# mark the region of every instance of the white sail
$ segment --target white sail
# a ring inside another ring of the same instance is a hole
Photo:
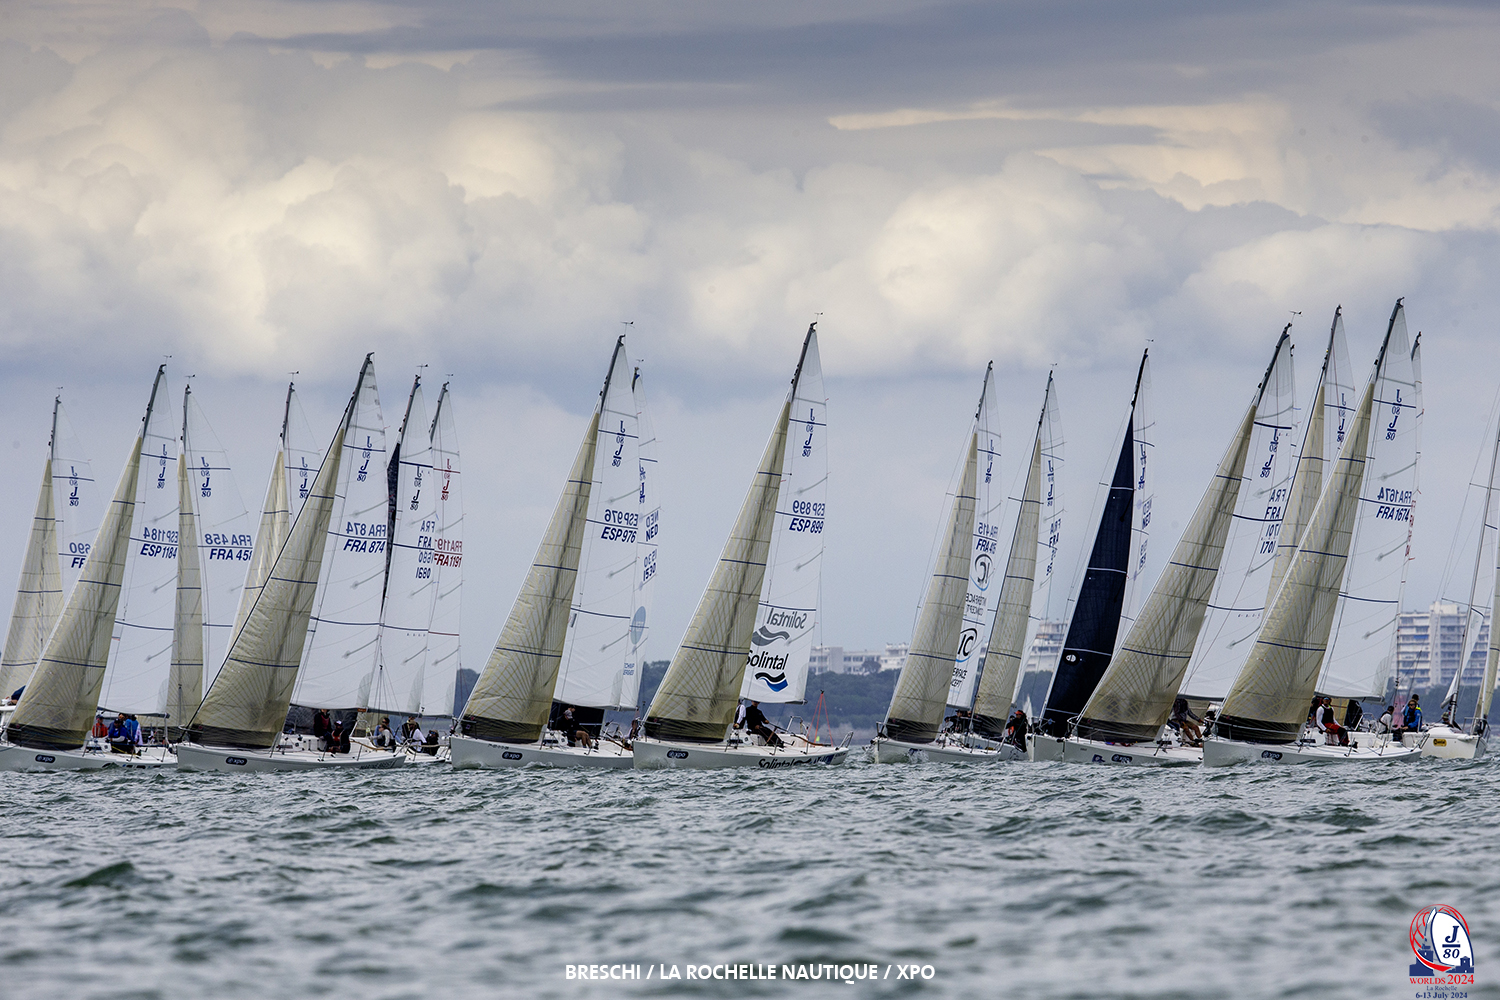
[[[288,536],[293,520],[303,501],[298,501],[294,511],[288,494],[292,455],[288,449],[295,397],[294,384],[288,383],[279,447],[274,457],[254,543],[240,593],[233,634],[237,635],[269,577],[271,568]],[[305,453],[299,453],[296,459],[300,465],[296,477],[300,483],[303,471],[310,464],[315,468],[322,459],[321,453],[308,463]],[[310,436],[298,405],[296,412],[303,426],[299,433],[305,438]],[[219,666],[215,665],[211,673],[216,673]]]
[[[388,494],[385,434],[372,360],[367,358],[342,445],[342,459],[317,590],[317,603],[310,626],[292,701],[305,707],[335,709],[365,707],[371,670],[375,661],[388,541]]]
[[[809,338],[793,388],[774,527],[749,656],[740,692],[741,697],[768,703],[802,703],[818,614],[827,501],[827,414],[820,358],[815,334]]]
[[[1128,567],[1126,588],[1115,649],[1118,650],[1141,608],[1147,589],[1142,578],[1147,565],[1154,499],[1155,424],[1151,415],[1150,398],[1151,375],[1148,356],[1141,365],[1136,396],[1131,416],[1135,475],[1131,530],[1131,560]]]
[[[965,604],[947,701],[949,705],[970,709],[974,703],[981,662],[984,637],[990,633],[997,613],[1005,572],[1001,551],[1005,490],[1000,484],[1000,428],[994,409],[993,363],[987,369],[975,426],[978,465],[974,487],[975,504],[972,547]]]
[[[635,595],[636,564],[642,515],[637,402],[632,388],[633,372],[622,336],[617,346],[601,397],[593,458],[586,527],[583,536],[567,631],[553,699],[571,705],[610,709],[634,701],[622,702],[624,668],[632,661],[631,622],[636,608]]]
[[[1403,309],[1399,301],[1392,315],[1375,390],[1368,456],[1346,571],[1318,689],[1320,693],[1337,697],[1384,697],[1387,681],[1393,674],[1394,642],[1405,578],[1412,510],[1416,499],[1417,446],[1421,415],[1421,392],[1416,378]]]
[[[1241,484],[1216,583],[1181,691],[1191,698],[1222,700],[1250,652],[1270,597],[1270,584],[1297,465],[1295,392],[1293,354],[1287,326],[1261,388],[1248,452],[1240,473]]]
[[[1443,702],[1444,709],[1455,710],[1466,670],[1476,653],[1479,640],[1492,616],[1495,585],[1500,518],[1500,421],[1500,406],[1496,406],[1487,425],[1488,433],[1469,480],[1467,493],[1459,516],[1449,560],[1450,575],[1443,581],[1440,599],[1458,604],[1464,611],[1462,654]],[[1456,556],[1473,551],[1472,565]],[[1464,578],[1462,593],[1453,593],[1459,585],[1460,570]]]
[[[46,640],[62,611],[64,597],[59,567],[58,528],[54,499],[53,461],[50,455],[44,466],[36,506],[0,665],[0,699],[7,698],[29,680]],[[56,448],[56,428],[62,402],[59,397],[54,403],[53,427],[48,451]]]
[[[638,416],[639,502],[642,516],[640,532],[637,537],[637,555],[635,577],[635,608],[631,622],[631,655],[623,673],[619,707],[637,707],[641,672],[644,665],[644,649],[650,634],[652,598],[657,570],[661,512],[658,492],[656,438],[646,403],[640,377],[637,371],[634,384]]]
[[[209,425],[190,387],[184,393],[183,443],[191,483],[190,498],[195,523],[204,633],[202,658],[209,672],[216,673],[226,653],[240,603],[240,598],[253,557],[255,540],[250,531],[249,517],[227,453]]]
[[[434,569],[438,487],[433,478],[430,428],[419,378],[414,380],[392,459],[397,464],[394,521],[390,543],[391,549],[379,635],[379,653],[363,704],[372,711],[420,714],[424,703],[423,690],[436,584]]]
[[[323,442],[312,431],[293,384],[289,384],[285,406],[282,433],[282,446],[287,493],[291,518],[295,519],[309,495],[325,454]]]
[[[114,630],[114,643],[100,698],[100,707],[108,711],[150,715],[162,712],[162,695],[170,671],[175,617],[179,524],[178,433],[166,389],[164,367],[156,376],[154,401],[143,429],[140,465],[127,559]]]
[[[55,402],[53,431],[50,448],[54,507],[57,524],[56,538],[64,602],[79,577],[101,520],[100,497],[90,464],[59,399]]]
[[[425,672],[423,709],[426,714],[456,714],[460,707],[454,704],[456,679],[461,666],[460,639],[463,545],[463,513],[460,457],[453,402],[446,383],[440,393],[430,433],[431,456],[437,480],[436,512],[437,530],[434,543],[434,575],[436,582]]]
[[[162,709],[171,738],[178,739],[201,701],[204,692],[205,640],[201,562],[197,542],[198,534],[192,494],[196,479],[191,466],[180,453],[178,469],[179,501],[177,579],[171,664],[163,695]]]

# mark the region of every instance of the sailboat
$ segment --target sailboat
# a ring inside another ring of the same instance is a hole
[[[803,733],[781,733],[775,741],[732,727],[741,695],[757,701],[801,702],[804,693],[820,593],[822,541],[826,517],[826,402],[814,322],[808,329],[791,386],[735,523],[695,613],[647,711],[644,736],[633,742],[636,768],[784,767],[815,763],[838,764],[846,758],[852,733],[839,745],[818,743]]]
[[[1444,722],[1429,727],[1422,748],[1422,756],[1452,759],[1477,759],[1484,756],[1487,749],[1488,717],[1492,704],[1500,655],[1500,637],[1494,634],[1494,613],[1500,604],[1500,534],[1497,530],[1496,502],[1500,495],[1500,423],[1493,422],[1493,440],[1488,442],[1488,474],[1479,482],[1471,482],[1471,487],[1480,487],[1479,522],[1467,598],[1460,660],[1442,704]],[[1467,666],[1473,659],[1481,634],[1488,632],[1486,659],[1473,717],[1466,729],[1459,715],[1459,699]]]
[[[1202,751],[1196,740],[1174,738],[1165,728],[1197,641],[1218,579],[1228,537],[1237,517],[1245,517],[1240,501],[1243,487],[1263,470],[1271,477],[1278,433],[1290,429],[1277,422],[1291,393],[1277,391],[1292,384],[1292,357],[1288,324],[1278,339],[1273,356],[1251,402],[1235,430],[1213,476],[1172,555],[1064,743],[1064,759],[1071,762],[1142,766],[1201,763]],[[1275,495],[1258,498],[1264,521],[1278,520],[1284,501]],[[1274,559],[1274,533],[1259,546],[1262,564]],[[1264,452],[1270,451],[1269,465],[1261,461]],[[1263,447],[1251,452],[1258,437]],[[1266,415],[1260,409],[1269,402]]]
[[[647,498],[639,454],[638,407],[632,371],[623,334],[617,339],[598,403],[532,565],[483,672],[477,680],[460,719],[461,732],[449,741],[454,767],[509,767],[529,764],[621,768],[633,764],[628,741],[602,731],[605,709],[634,706],[637,684],[631,626],[638,616],[643,628],[646,616],[638,591],[639,540]],[[565,706],[577,713],[572,725],[559,728]]]
[[[181,768],[232,772],[396,767],[405,761],[405,754],[354,747],[351,754],[325,754],[307,739],[281,739],[290,704],[344,710],[356,709],[360,682],[368,679],[373,664],[388,537],[388,498],[383,427],[372,359],[367,355],[347,407],[290,528],[233,639],[226,660],[190,723],[188,741],[177,746]]]
[[[89,462],[83,456],[58,395],[54,402],[47,458],[44,462],[36,506],[0,666],[0,724],[8,720],[16,692],[27,684],[86,559],[97,525],[93,519],[95,486]]]
[[[997,612],[980,670],[967,731],[963,738],[967,745],[997,750],[1006,760],[1024,756],[1024,746],[1005,742],[1005,731],[1020,687],[1024,652],[1031,647],[1041,618],[1033,609],[1045,609],[1061,531],[1061,502],[1058,478],[1062,463],[1062,441],[1052,376],[1050,372],[1000,590]]]
[[[452,717],[458,715],[459,707],[454,704],[457,679],[461,668],[460,617],[462,586],[463,536],[462,476],[454,407],[448,384],[443,384],[428,435],[437,490],[432,572],[435,581],[423,686],[426,714]],[[446,760],[448,750],[444,748],[437,756]]]
[[[897,680],[885,720],[871,743],[877,763],[926,760],[955,761],[992,761],[1009,758],[1011,749],[965,743],[963,732],[941,733],[946,705],[956,701],[967,711],[974,695],[981,634],[990,629],[996,614],[1001,587],[992,587],[998,554],[1003,493],[996,485],[1000,438],[993,412],[993,364],[986,369],[981,395],[963,453],[959,478],[948,510],[925,597],[915,625],[907,659]],[[1034,516],[1039,503],[1033,502],[1022,506]]]
[[[143,420],[108,510],[56,626],[52,630],[0,745],[0,770],[74,770],[106,767],[159,768],[173,762],[166,744],[148,745],[135,754],[102,752],[88,743],[97,710],[158,717],[163,685],[170,669],[178,540],[178,490],[176,448],[162,365],[156,375]]]
[[[1417,352],[1408,343],[1403,306],[1398,299],[1374,367],[1347,428],[1338,457],[1246,661],[1225,698],[1222,710],[1204,741],[1204,763],[1212,767],[1239,762],[1290,763],[1411,759],[1420,751],[1379,741],[1375,746],[1329,746],[1303,733],[1314,694],[1384,697],[1389,678],[1416,484],[1416,445],[1421,407]],[[1339,309],[1333,320],[1336,338],[1343,319]]]
[[[427,417],[420,376],[415,377],[390,461],[394,503],[389,522],[389,551],[377,643],[378,653],[370,675],[362,684],[360,702],[370,714],[386,713],[416,716],[424,714],[426,669],[437,582],[434,572],[439,488],[435,482],[431,451],[431,426]]]
[[[1138,581],[1146,560],[1152,493],[1150,485],[1151,456],[1154,452],[1153,427],[1148,415],[1149,352],[1143,352],[1121,445],[1108,480],[1100,484],[1106,492],[1085,572],[1080,581],[1057,669],[1035,729],[1027,735],[1029,760],[1063,760],[1064,739],[1073,720],[1080,714],[1113,656],[1122,623],[1128,631]]]

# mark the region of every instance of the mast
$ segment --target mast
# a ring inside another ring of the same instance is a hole
[[[1124,608],[1131,561],[1136,475],[1135,417],[1149,354],[1144,351],[1122,442],[1114,468],[1086,570],[1063,645],[1063,651],[1040,721],[1042,730],[1059,735],[1066,733],[1070,721],[1079,714],[1112,658]]]
[[[169,738],[181,739],[186,730],[187,721],[202,700],[204,673],[205,644],[202,583],[190,467],[189,419],[190,384],[184,384],[181,446],[179,451],[178,476],[179,502],[177,568],[173,639],[164,710]]]

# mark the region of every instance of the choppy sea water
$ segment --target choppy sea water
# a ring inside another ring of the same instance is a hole
[[[1500,765],[1493,761],[1208,770],[1105,769],[1065,765],[877,765],[856,758],[840,768],[690,772],[454,771],[442,764],[360,775],[1,774],[0,995],[9,998],[413,998],[635,996],[1409,997],[1407,926],[1418,907],[1439,901],[1459,908],[1473,933],[1477,974],[1470,996],[1500,996]],[[893,967],[877,981],[568,981],[566,964],[677,966],[738,963]],[[897,965],[931,966],[932,979],[898,979]]]

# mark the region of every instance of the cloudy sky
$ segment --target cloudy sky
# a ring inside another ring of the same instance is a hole
[[[467,471],[466,662],[477,667],[497,634],[568,467],[622,320],[648,380],[661,444],[665,525],[653,657],[668,657],[687,622],[763,445],[808,322],[819,316],[830,403],[831,515],[824,581],[824,640],[853,648],[906,638],[951,474],[987,361],[995,361],[1012,462],[1027,448],[1048,367],[1056,366],[1069,461],[1064,485],[1075,550],[1145,346],[1153,353],[1161,562],[1198,498],[1286,322],[1294,319],[1300,393],[1311,390],[1332,310],[1342,302],[1357,370],[1366,371],[1397,295],[1424,341],[1426,408],[1422,486],[1406,605],[1423,607],[1440,591],[1454,518],[1500,381],[1500,14],[1483,4],[982,2],[509,2],[82,2],[11,0],[0,7],[0,442],[13,458],[0,498],[0,577],[18,569],[56,387],[104,481],[117,476],[157,364],[167,361],[175,393],[185,377],[236,458],[242,493],[256,505],[275,444],[284,382],[294,370],[315,428],[329,434],[365,352],[374,350],[390,424],[419,364],[431,388],[452,379]]]

